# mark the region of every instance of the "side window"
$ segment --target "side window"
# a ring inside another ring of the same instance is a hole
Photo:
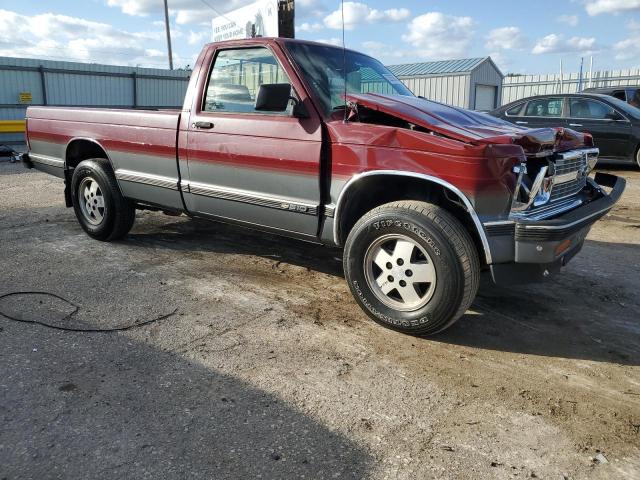
[[[546,99],[539,99],[530,101],[527,105],[525,116],[542,117],[560,117],[562,114],[562,106],[563,102],[562,98],[550,98]]]
[[[612,96],[621,100],[626,101],[626,92],[622,90],[618,91],[616,91],[612,92]]]
[[[604,119],[611,118],[615,113],[613,108],[603,103],[587,99],[578,99],[570,99],[570,115],[572,118],[591,119]]]
[[[255,113],[274,115],[290,115],[292,108],[291,102],[286,112],[268,112],[255,110],[255,101],[260,85],[267,84],[291,84],[288,76],[270,50],[262,47],[244,49],[224,50],[218,52],[208,80],[204,103],[202,111],[213,112]]]
[[[524,104],[519,104],[507,110],[506,113],[507,116],[518,116],[521,112],[523,109]]]

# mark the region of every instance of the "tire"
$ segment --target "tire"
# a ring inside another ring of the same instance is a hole
[[[433,204],[415,201],[399,201],[380,206],[365,214],[355,225],[349,234],[345,246],[343,264],[346,278],[352,293],[361,307],[373,320],[386,327],[408,334],[422,336],[438,333],[447,328],[462,316],[474,300],[479,285],[480,267],[478,253],[470,235],[460,222],[447,211]]]
[[[97,158],[82,161],[74,170],[71,185],[73,207],[77,218],[84,231],[92,238],[103,241],[111,241],[120,239],[126,235],[132,227],[135,219],[135,206],[131,201],[123,197],[117,184],[114,173],[108,160]]]
[[[640,168],[640,147],[639,145],[636,151],[636,157],[635,155],[636,163],[637,167]]]

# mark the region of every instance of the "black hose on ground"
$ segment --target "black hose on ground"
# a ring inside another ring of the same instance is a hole
[[[119,327],[99,329],[95,328],[84,328],[66,327],[52,324],[38,320],[27,319],[12,316],[0,309],[0,315],[12,321],[22,323],[39,325],[48,328],[58,330],[73,332],[96,333],[101,333],[118,332],[130,330],[138,328],[166,319],[176,314],[178,310],[177,308],[170,313],[151,319]],[[79,312],[80,307],[67,299],[53,293],[40,291],[15,291],[0,296],[0,302],[6,298],[22,295],[41,295],[46,296],[60,300],[68,304],[73,307],[73,311],[60,320],[65,321],[70,319]]]

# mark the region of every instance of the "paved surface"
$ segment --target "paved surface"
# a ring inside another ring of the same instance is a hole
[[[125,333],[71,333],[0,319],[0,479],[45,478],[524,478],[579,479],[640,478],[640,171],[622,170],[630,184],[621,204],[591,232],[584,250],[552,283],[498,290],[485,278],[473,308],[448,332],[432,339],[412,338],[383,329],[367,319],[352,300],[341,274],[340,252],[215,223],[142,212],[127,240],[106,245],[84,236],[71,210],[63,208],[61,181],[0,162],[0,294],[21,290],[53,292],[80,307],[73,317],[71,304],[48,296],[30,295],[0,299],[0,309],[12,315],[83,328],[103,328],[132,324],[178,310],[168,319]]]

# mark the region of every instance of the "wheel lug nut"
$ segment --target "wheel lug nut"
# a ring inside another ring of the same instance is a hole
[[[397,262],[398,265],[401,266],[405,263],[404,262],[403,259],[398,259]]]
[[[413,274],[414,273],[410,270],[406,270],[405,274],[406,274],[407,277],[411,277]]]
[[[401,287],[405,287],[407,285],[405,281],[403,280],[402,279],[399,283]]]
[[[386,268],[389,269],[391,269],[393,267],[391,263],[389,262],[386,263]]]
[[[390,275],[388,277],[388,281],[390,282],[394,282],[394,277]]]

